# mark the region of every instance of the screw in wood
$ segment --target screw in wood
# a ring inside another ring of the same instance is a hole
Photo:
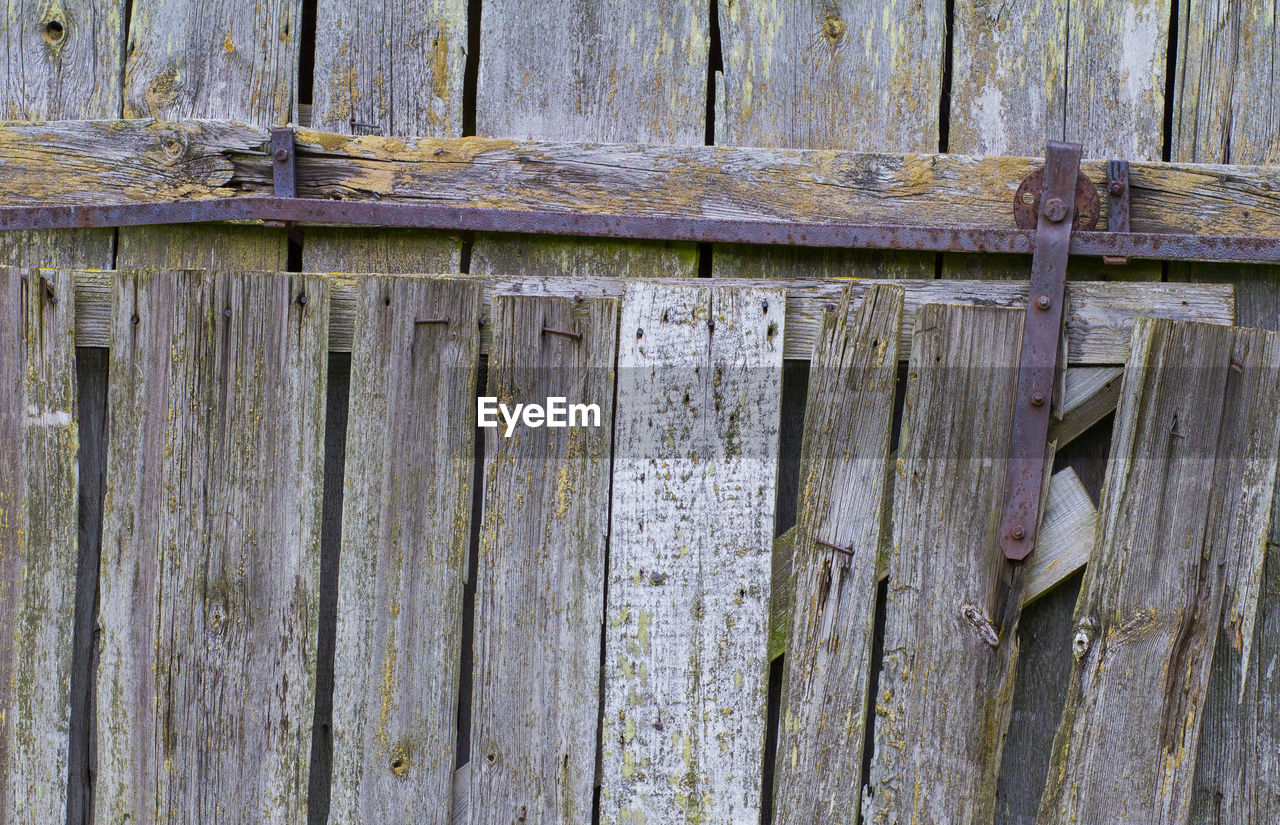
[[[1020,541],[1024,540],[1026,536],[1026,529],[1020,525],[1012,527],[1011,535],[1014,540]]]

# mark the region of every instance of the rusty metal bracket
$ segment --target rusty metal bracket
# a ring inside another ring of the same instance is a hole
[[[272,161],[273,193],[276,198],[293,199],[297,197],[296,186],[296,162],[295,133],[293,127],[270,127],[270,148]],[[272,227],[284,227],[293,239],[300,242],[301,238],[292,220],[264,220],[264,225]]]
[[[1109,208],[1108,231],[1122,233],[1130,233],[1130,205],[1131,201],[1129,179],[1129,162],[1124,160],[1110,160],[1107,167],[1107,188]],[[1103,264],[1114,265],[1128,264],[1128,257],[1121,255],[1107,255],[1103,257]]]
[[[1075,208],[1081,145],[1051,140],[1048,145],[1033,251],[1028,305],[1024,325],[1006,481],[1006,501],[999,538],[1006,558],[1024,560],[1033,548],[1039,521],[1046,457],[1048,429],[1059,356],[1063,319],[1066,273]]]

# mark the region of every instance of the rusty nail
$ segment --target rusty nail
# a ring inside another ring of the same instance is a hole
[[[276,150],[274,154],[275,161],[283,163],[288,160],[289,154],[288,150],[282,147]]]
[[[349,125],[353,128],[380,129],[382,128],[379,124],[357,121],[353,116],[349,121]]]
[[[1051,198],[1044,206],[1043,213],[1048,220],[1053,223],[1059,223],[1065,219],[1067,212],[1067,205],[1059,198]]]
[[[481,316],[477,320],[478,327],[482,328],[486,326],[488,322],[487,317]]]
[[[762,309],[764,313],[767,313],[769,309],[769,303],[767,299],[762,302]]]
[[[436,318],[415,319],[415,325],[444,324],[448,324],[450,320],[448,317],[442,317]]]
[[[819,539],[815,539],[815,543],[820,545],[845,554],[851,557],[855,556],[851,549],[839,546],[829,542]]]
[[[306,294],[302,292],[297,299],[299,304],[303,306],[306,306],[308,302],[308,298]]]
[[[1052,299],[1047,295],[1041,295],[1037,298],[1036,303],[1037,307],[1041,310],[1048,311],[1052,306]]]
[[[716,325],[714,319],[708,319],[707,323],[707,327],[709,330],[714,331]]]
[[[1044,405],[1045,401],[1045,395],[1041,392],[1034,392],[1031,397],[1031,404],[1036,407],[1040,407]]]
[[[581,341],[582,335],[580,332],[550,328],[544,325],[541,330],[543,335],[550,334],[557,335],[574,339],[576,341]]]
[[[644,333],[644,332],[643,328],[637,328],[636,334],[636,338],[639,339],[643,337]]]
[[[1015,525],[1011,531],[1011,537],[1015,540],[1020,541],[1024,540],[1026,536],[1026,529],[1020,525]]]
[[[59,302],[55,291],[52,285],[48,279],[44,277],[40,277],[40,283],[46,299],[50,305],[55,305]]]

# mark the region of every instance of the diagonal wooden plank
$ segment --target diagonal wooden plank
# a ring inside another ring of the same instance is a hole
[[[473,281],[368,276],[360,282],[357,312],[357,346],[353,352],[338,588],[333,707],[334,739],[330,822],[403,821],[424,816],[433,823],[449,823],[458,689],[463,585],[469,544],[473,464],[474,394],[479,362],[479,289]]]
[[[759,818],[767,672],[765,657],[781,373],[782,293],[777,289],[668,286],[646,283],[629,288],[622,306],[607,608],[601,821],[609,824],[673,821],[754,822]]]
[[[480,542],[475,622],[475,655],[470,782],[471,823],[589,822],[593,804],[600,701],[600,636],[603,623],[618,300],[495,296],[493,304],[494,347],[489,362],[487,394],[501,404],[548,404],[553,397],[567,404],[595,405],[597,411],[567,428],[516,426],[508,437],[500,415],[487,435],[484,510]],[[576,332],[580,339],[542,332],[546,328]]]
[[[784,667],[773,818],[776,823],[856,822],[859,810],[866,704],[878,586],[877,567],[887,483],[885,464],[892,427],[903,295],[901,288],[878,285],[851,313],[849,293],[825,320],[812,364],[800,467],[801,476],[792,585],[795,600]]]
[[[1253,330],[1142,319],[1137,327],[1120,403],[1095,548],[1075,615],[1074,664],[1064,717],[1057,736],[1038,822],[1042,825],[1115,820],[1179,825],[1188,821],[1201,720],[1229,582],[1246,593],[1244,603],[1256,605],[1280,449],[1280,386],[1274,379],[1280,367],[1280,335]],[[1243,638],[1252,639],[1251,621],[1247,618]]]
[[[68,732],[71,710],[72,635],[77,573],[77,435],[74,348],[73,276],[67,272],[42,275],[32,270],[0,268],[0,629],[0,786],[0,824],[61,825],[67,821]]]
[[[324,279],[283,274],[160,271],[118,273],[110,372],[108,475],[101,573],[100,662],[97,677],[98,778],[93,809],[98,821],[193,823],[217,819],[295,824],[304,818],[313,695],[325,396],[328,289]]]
[[[1013,671],[1017,656],[1016,628],[1024,569],[1005,561],[997,542],[1024,314],[1006,309],[928,305],[919,310],[911,356],[894,491],[893,542],[887,598],[883,662],[875,705],[875,749],[864,816],[871,823],[913,822],[922,825],[992,822],[1003,738],[1012,701]]]

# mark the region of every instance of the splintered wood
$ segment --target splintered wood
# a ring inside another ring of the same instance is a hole
[[[606,640],[601,822],[624,825],[675,821],[756,822],[760,814],[761,772],[765,735],[766,641],[781,380],[784,293],[775,289],[637,285],[625,293],[620,334]]]
[[[97,677],[97,778],[94,816],[101,822],[196,823],[214,820],[295,824],[305,818],[314,683],[328,310],[327,282],[321,278],[285,274],[162,271],[118,275],[110,363],[110,435],[101,573],[100,660]]]
[[[0,822],[4,825],[63,825],[66,820],[72,636],[77,556],[77,456],[72,279],[69,273],[49,273],[8,268],[0,269],[0,675]]]
[[[487,395],[504,404],[547,404],[553,397],[584,407],[578,426],[523,428],[509,436],[501,429],[486,429],[485,490],[475,617],[475,667],[470,778],[471,823],[590,822],[593,801],[599,721],[599,661],[603,615],[618,301],[498,296],[493,303],[494,346],[489,363]]]
[[[1201,722],[1220,628],[1240,643],[1230,654],[1242,665],[1248,663],[1280,444],[1280,381],[1280,335],[1252,330],[1142,319],[1136,329],[1118,414],[1095,548],[1075,615],[1074,666],[1037,823],[1041,825],[1116,821],[1183,825],[1188,819]],[[1239,605],[1227,601],[1228,583],[1241,595]],[[1237,759],[1266,758],[1259,754],[1239,753]]]
[[[903,295],[900,287],[876,286],[851,313],[848,293],[833,313],[827,313],[813,359],[801,462],[801,476],[791,589],[795,597],[782,686],[781,724],[775,780],[774,823],[857,822],[860,797],[867,682],[870,671],[881,537],[881,511],[886,499],[885,463],[889,448],[897,374],[898,331],[902,321]]]
[[[479,291],[476,284],[454,279],[371,277],[360,282],[350,393],[335,650],[333,712],[334,739],[330,822],[339,823],[408,821],[449,823],[459,676],[462,604],[470,530],[473,465],[474,394],[479,360]]]

